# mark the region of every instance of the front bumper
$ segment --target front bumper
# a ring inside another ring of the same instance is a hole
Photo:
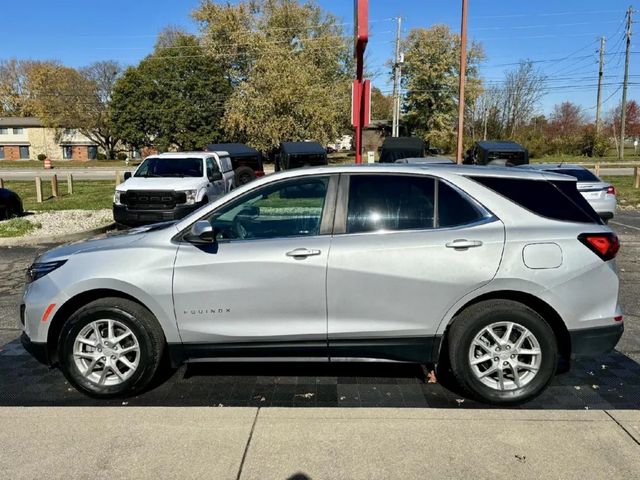
[[[20,338],[22,344],[25,350],[33,356],[37,360],[41,363],[46,365],[50,365],[50,361],[48,349],[46,343],[32,342],[26,333],[23,332]]]
[[[138,226],[167,221],[179,220],[202,206],[202,202],[192,205],[178,205],[172,209],[168,210],[142,210],[130,209],[125,205],[113,205],[113,216],[116,223],[128,226]]]
[[[624,331],[624,326],[623,322],[619,322],[613,325],[576,330],[569,331],[571,342],[571,351],[572,357],[584,357],[588,356],[593,357],[605,354],[611,352],[616,346]]]

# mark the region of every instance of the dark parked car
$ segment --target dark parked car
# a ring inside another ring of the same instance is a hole
[[[282,142],[279,153],[276,159],[276,170],[288,170],[301,167],[310,166],[319,166],[328,164],[327,153],[325,148],[319,142]]]
[[[408,158],[425,157],[427,147],[425,143],[422,139],[410,137],[390,137],[385,139],[382,145],[380,155],[379,163],[394,163],[398,160]]]
[[[511,141],[477,141],[472,149],[468,150],[464,160],[465,165],[466,164],[504,166],[515,166],[529,164],[529,154],[527,149],[518,143]]]
[[[244,185],[257,177],[264,177],[263,160],[263,156],[258,150],[241,143],[221,143],[217,144],[209,144],[206,151],[224,151],[229,154],[236,177],[235,180],[236,186]]]
[[[24,212],[22,202],[18,194],[8,189],[0,188],[0,220],[6,220],[17,216],[21,216]]]

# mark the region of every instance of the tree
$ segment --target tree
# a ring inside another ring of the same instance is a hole
[[[81,69],[80,74],[94,86],[91,99],[87,101],[85,108],[80,107],[79,110],[82,121],[77,124],[78,130],[88,138],[103,148],[108,158],[115,158],[120,139],[115,130],[111,117],[111,98],[116,81],[122,72],[122,68],[117,61],[99,61]]]
[[[196,37],[182,33],[176,33],[170,43],[166,42],[166,35],[151,55],[142,60],[138,66],[129,68],[115,81],[111,101],[112,120],[116,134],[130,145],[137,147],[155,147],[162,151],[175,147],[182,150],[202,149],[209,143],[222,140],[221,125],[225,102],[230,92],[230,86],[217,62],[207,56]]]
[[[528,61],[521,61],[518,67],[513,70],[506,73],[502,89],[502,124],[505,132],[508,136],[513,137],[518,127],[525,124],[531,117],[544,93],[544,89],[546,78],[542,73],[534,68],[532,62]]]
[[[550,117],[548,125],[548,135],[550,138],[565,137],[571,137],[580,134],[585,122],[585,115],[581,107],[569,101],[566,101],[558,105],[555,105]]]
[[[636,137],[640,136],[640,107],[634,99],[626,103],[625,134],[629,137]],[[609,112],[607,122],[608,129],[609,129],[612,135],[615,130],[619,138],[621,128],[621,112],[622,110],[621,105],[619,105]]]
[[[428,29],[421,28],[411,30],[404,42],[405,62],[403,69],[402,85],[406,92],[403,104],[404,120],[411,131],[436,146],[452,149],[455,143],[457,122],[460,41],[459,36],[451,32],[447,25],[436,25]],[[466,101],[471,108],[480,91],[481,83],[479,77],[478,66],[484,55],[482,47],[473,41],[468,50],[466,94]]]
[[[301,4],[293,0],[254,0],[222,5],[206,0],[194,13],[194,17],[200,24],[204,38],[204,48],[211,56],[213,61],[222,66],[228,79],[234,90],[226,105],[223,125],[229,138],[246,142],[265,152],[277,146],[283,141],[315,140],[324,143],[336,138],[348,124],[352,70],[351,47],[345,37],[343,28],[332,15],[324,13],[313,1]]]
[[[376,87],[372,87],[371,96],[371,120],[388,120],[392,118],[393,114],[393,96],[383,94],[381,90]]]

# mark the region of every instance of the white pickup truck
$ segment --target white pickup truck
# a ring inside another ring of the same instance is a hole
[[[229,155],[221,150],[211,152],[187,152],[165,153],[147,157],[132,175],[129,171],[125,175],[125,181],[116,187],[113,203],[113,213],[115,222],[122,225],[133,226],[180,219],[192,211],[220,197],[235,187],[235,176]]]

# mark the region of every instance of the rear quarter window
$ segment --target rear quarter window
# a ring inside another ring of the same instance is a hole
[[[555,181],[476,176],[469,177],[524,208],[540,216],[560,221],[586,223],[601,223],[601,219],[576,188],[576,181]]]

